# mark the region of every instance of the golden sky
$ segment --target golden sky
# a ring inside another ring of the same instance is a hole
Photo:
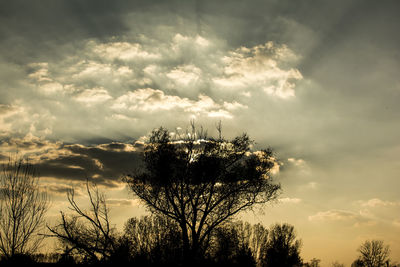
[[[400,207],[399,185],[400,162],[399,121],[400,117],[399,34],[398,1],[186,1],[85,1],[48,0],[44,1],[0,1],[0,161],[16,153],[29,159],[39,171],[43,184],[52,197],[52,207],[48,215],[49,220],[56,218],[60,209],[66,209],[66,190],[74,185],[84,204],[85,197],[82,187],[86,178],[93,178],[107,195],[115,222],[120,228],[128,218],[145,213],[143,205],[128,192],[120,178],[136,167],[143,142],[152,129],[163,125],[172,131],[184,131],[192,120],[215,133],[215,125],[221,120],[224,134],[228,138],[247,132],[256,143],[255,149],[272,147],[280,164],[274,176],[281,183],[283,191],[278,202],[264,207],[259,212],[243,214],[242,219],[269,225],[278,221],[293,224],[303,242],[302,257],[307,261],[314,257],[322,260],[322,266],[329,266],[335,260],[350,265],[357,257],[357,248],[366,239],[381,239],[390,246],[392,259],[400,261]]]

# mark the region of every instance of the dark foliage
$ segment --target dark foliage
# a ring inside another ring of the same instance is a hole
[[[302,266],[302,260],[300,254],[301,241],[296,239],[296,235],[294,229],[294,227],[288,224],[276,224],[270,227],[269,234],[268,243],[263,254],[264,258],[261,264],[266,267],[273,267],[278,266],[285,267]]]
[[[203,131],[196,132],[194,125],[191,132],[173,139],[168,131],[162,128],[153,131],[145,147],[144,158],[144,168],[126,177],[127,182],[132,190],[147,206],[153,213],[167,217],[176,223],[180,227],[183,255],[190,261],[197,261],[203,258],[213,231],[220,225],[228,221],[239,212],[252,208],[256,204],[263,204],[275,199],[280,189],[279,185],[273,183],[269,172],[275,163],[271,150],[264,150],[253,152],[250,149],[252,142],[246,134],[239,136],[231,140],[227,140],[220,137],[216,139],[208,137]]]
[[[158,216],[144,216],[139,219],[137,218],[132,218],[127,221],[124,228],[124,238],[130,246],[130,250],[129,254],[133,262],[140,265],[148,265],[167,266],[172,264],[176,264],[182,261],[182,255],[181,236],[178,225],[167,218]]]

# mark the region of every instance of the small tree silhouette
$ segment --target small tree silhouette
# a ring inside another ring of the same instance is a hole
[[[276,224],[272,226],[269,230],[268,244],[264,253],[263,266],[270,267],[279,266],[286,267],[298,266],[302,266],[302,260],[300,254],[301,241],[296,239],[296,235],[293,226],[285,223],[283,224]]]
[[[112,227],[109,218],[109,210],[107,206],[104,194],[100,193],[95,185],[91,185],[86,180],[86,191],[89,197],[91,207],[89,211],[82,210],[76,202],[75,197],[75,190],[70,189],[67,194],[68,200],[70,204],[70,208],[73,212],[73,214],[68,215],[61,211],[61,219],[59,224],[53,227],[47,227],[52,234],[50,236],[58,238],[64,247],[68,248],[69,251],[64,251],[64,253],[78,252],[86,261],[91,262],[107,261],[118,249],[118,240],[116,234],[116,229]]]
[[[250,242],[248,234],[250,229],[246,229],[242,228],[243,224],[241,223],[227,224],[222,227],[217,228],[213,235],[212,245],[210,255],[214,262],[219,266],[255,266],[256,262],[250,247]],[[249,223],[245,225],[251,227]]]
[[[27,162],[21,159],[13,161],[10,157],[8,163],[3,165],[0,175],[0,253],[7,259],[15,258],[18,255],[24,254],[28,255],[36,251],[39,247],[44,237],[37,234],[44,228],[44,216],[48,208],[49,201],[46,192],[39,191],[38,178],[34,168]]]
[[[358,250],[360,253],[360,259],[364,264],[365,266],[370,267],[377,267],[386,266],[386,265],[389,261],[389,246],[385,245],[383,241],[381,240],[367,240],[360,246]]]

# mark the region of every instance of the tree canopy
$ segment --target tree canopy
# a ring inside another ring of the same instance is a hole
[[[182,135],[173,135],[166,129],[160,128],[153,131],[144,147],[143,168],[127,176],[126,180],[131,189],[147,206],[151,211],[168,217],[178,224],[182,232],[183,247],[187,255],[197,256],[199,252],[204,251],[213,230],[218,226],[227,221],[240,212],[251,208],[256,204],[263,204],[275,199],[279,193],[280,185],[273,182],[270,173],[276,163],[271,148],[252,152],[251,148],[253,143],[246,133],[229,140],[222,137],[220,130],[218,138],[208,137],[203,130],[198,131],[192,124],[192,131]]]

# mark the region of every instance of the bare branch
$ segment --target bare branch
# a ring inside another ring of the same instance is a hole
[[[31,165],[21,159],[15,160],[9,158],[8,163],[2,166],[2,171],[0,175],[0,251],[6,258],[10,258],[17,254],[29,254],[35,252],[40,246],[43,236],[37,234],[44,229],[44,217],[49,205],[47,194],[39,190],[38,182],[38,178],[35,171]]]

